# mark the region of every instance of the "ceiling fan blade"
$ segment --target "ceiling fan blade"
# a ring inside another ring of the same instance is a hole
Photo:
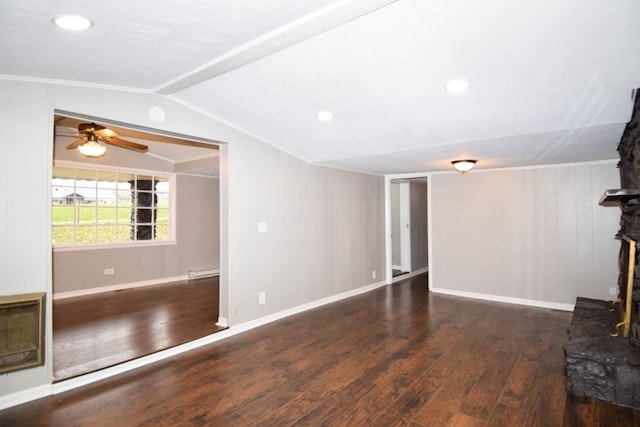
[[[100,137],[99,139],[103,141],[108,144],[119,146],[124,148],[142,153],[148,152],[148,146],[129,141],[122,140],[114,136],[109,137]]]
[[[106,128],[101,128],[103,129],[99,129],[94,132],[98,137],[101,137],[107,139],[113,137],[118,137],[118,133],[110,129]]]
[[[70,144],[66,146],[66,149],[74,149],[82,145],[87,142],[88,142],[88,140],[85,136],[84,138],[77,139],[77,140]]]

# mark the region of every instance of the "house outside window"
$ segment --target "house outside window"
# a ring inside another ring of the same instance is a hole
[[[55,165],[53,169],[52,180],[52,242],[55,247],[118,244],[128,244],[169,241],[174,241],[173,218],[173,202],[174,175],[168,174],[123,170],[96,169],[84,167]]]

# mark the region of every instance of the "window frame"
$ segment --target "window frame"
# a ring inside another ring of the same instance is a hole
[[[168,238],[163,240],[138,240],[107,242],[85,242],[65,244],[52,244],[52,249],[56,252],[61,252],[87,250],[101,250],[108,249],[174,245],[177,244],[176,233],[176,174],[171,172],[125,167],[69,161],[54,161],[52,169],[52,176],[49,185],[50,192],[51,226],[49,231],[52,235],[54,226],[53,219],[53,180],[56,178],[53,175],[53,168],[58,167],[74,168],[79,169],[92,170],[98,172],[112,172],[132,174],[136,176],[144,175],[159,176],[166,178],[169,184],[169,196],[168,201],[169,219],[168,224],[169,228],[168,233]]]

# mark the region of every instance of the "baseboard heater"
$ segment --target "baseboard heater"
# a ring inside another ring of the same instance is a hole
[[[209,268],[211,269],[189,270],[188,273],[188,278],[191,279],[195,279],[215,276],[219,274],[219,269]]]

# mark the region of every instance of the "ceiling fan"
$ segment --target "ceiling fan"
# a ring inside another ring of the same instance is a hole
[[[72,149],[76,148],[84,155],[88,157],[102,157],[106,151],[106,147],[100,144],[100,142],[121,147],[127,149],[142,153],[148,152],[148,146],[118,138],[118,134],[114,131],[103,126],[93,123],[82,123],[78,125],[78,134],[69,136],[77,136],[80,138],[65,147],[68,149]]]

